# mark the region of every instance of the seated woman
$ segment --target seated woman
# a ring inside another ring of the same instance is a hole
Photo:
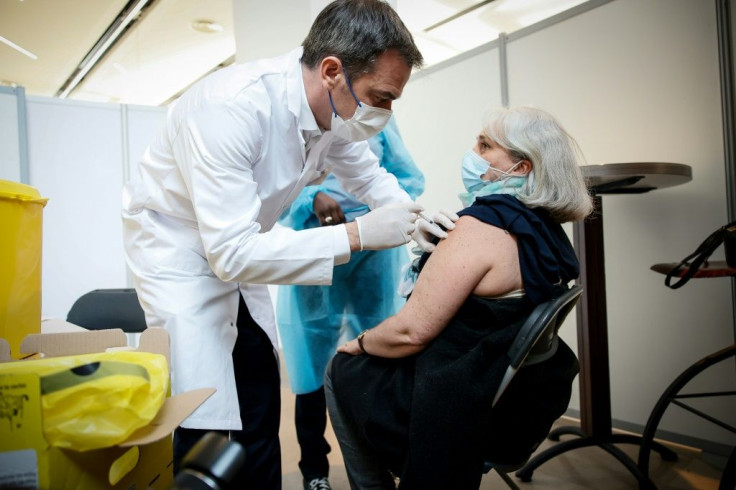
[[[440,214],[435,219],[451,231],[432,252],[421,257],[419,274],[408,302],[398,313],[341,347],[328,368],[325,385],[331,419],[342,452],[352,489],[395,489],[395,474],[402,489],[467,489],[479,487],[484,459],[498,434],[510,434],[495,451],[514,457],[513,440],[542,439],[569,404],[571,384],[578,370],[576,357],[561,340],[555,355],[524,376],[519,373],[492,412],[491,403],[507,363],[503,357],[516,333],[534,307],[560,293],[580,273],[576,255],[560,223],[586,218],[593,205],[577,162],[576,143],[550,114],[537,109],[522,107],[490,112],[474,147],[462,160],[462,178],[468,192],[460,196],[466,206],[455,223]]]

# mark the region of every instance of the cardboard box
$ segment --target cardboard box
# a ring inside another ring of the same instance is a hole
[[[16,375],[0,374],[0,488],[83,489],[129,489],[168,488],[173,480],[172,434],[175,428],[213,393],[214,389],[200,389],[167,398],[154,420],[149,425],[138,430],[123,443],[113,447],[82,452],[51,447],[43,436],[40,378],[33,374]],[[51,357],[92,353],[118,348],[129,349],[123,330],[107,330],[28,335],[21,343],[21,358],[41,354],[45,357]],[[164,354],[169,359],[169,336],[162,328],[149,328],[141,336],[138,351]],[[0,338],[0,362],[25,362],[11,359],[9,344]]]

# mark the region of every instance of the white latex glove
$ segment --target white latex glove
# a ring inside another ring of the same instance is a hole
[[[361,250],[378,250],[391,248],[408,243],[411,239],[410,235],[414,230],[414,224],[419,214],[424,208],[420,205],[410,201],[392,204],[380,207],[362,216],[355,219],[361,244]]]
[[[446,210],[441,210],[432,217],[433,224],[423,218],[419,218],[415,223],[415,228],[412,234],[412,238],[423,251],[432,252],[435,248],[435,244],[431,241],[436,237],[440,239],[446,238],[447,234],[439,225],[443,226],[447,230],[452,230],[455,226],[454,222],[458,220],[459,216],[453,212]]]

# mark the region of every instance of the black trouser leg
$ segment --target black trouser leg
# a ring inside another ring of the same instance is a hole
[[[259,326],[252,319],[241,296],[237,320],[238,336],[233,353],[234,372],[243,430],[230,432],[230,438],[241,444],[246,452],[246,459],[241,471],[231,487],[239,489],[268,490],[281,490],[281,455],[278,435],[280,419],[280,382],[278,366],[271,342]],[[174,431],[174,475],[180,470],[182,459],[200,438],[210,430],[204,429],[188,429],[179,427]],[[226,434],[228,431],[216,431]]]
[[[278,434],[280,421],[280,380],[277,360],[269,338],[250,316],[244,301],[241,296],[237,321],[238,335],[233,354],[235,377],[243,429],[239,431],[231,431],[231,438],[242,444],[246,451],[246,458],[244,466],[233,488],[260,490],[281,490],[281,454]]]
[[[301,451],[301,459],[299,463],[299,467],[305,480],[309,480],[328,476],[329,470],[329,464],[327,456],[331,449],[324,436],[327,422],[326,402],[323,387],[316,391],[306,394],[296,395],[295,414],[295,422],[297,438]]]

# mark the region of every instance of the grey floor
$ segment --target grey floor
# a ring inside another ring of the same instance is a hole
[[[531,482],[525,483],[512,476],[522,489],[551,489],[580,490],[584,489],[617,490],[638,488],[634,477],[616,460],[601,448],[580,448],[551,459],[535,471]],[[650,476],[660,490],[671,490],[691,489],[704,490],[717,489],[721,475],[721,470],[710,464],[702,456],[700,452],[691,448],[667,444],[680,456],[677,462],[664,462],[656,454],[652,455]],[[282,413],[280,434],[282,450],[283,490],[298,490],[302,488],[302,480],[298,467],[300,453],[293,424],[294,408],[294,397],[288,386],[288,381],[284,378],[282,384]],[[332,447],[330,456],[330,482],[334,490],[348,490],[349,488],[339,448],[332,430],[328,426],[327,439]],[[484,476],[480,489],[509,489],[498,475],[492,472]],[[631,445],[623,444],[618,446],[636,460],[638,447]],[[577,425],[579,420],[562,418],[555,425]],[[554,443],[547,440],[537,451],[542,450]],[[286,377],[286,369],[282,368],[282,375]]]

